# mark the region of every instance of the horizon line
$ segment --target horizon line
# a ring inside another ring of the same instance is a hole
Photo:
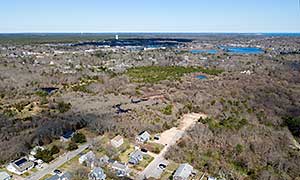
[[[290,34],[300,34],[300,30],[299,32],[293,31],[288,32],[284,31],[277,31],[251,32],[241,32],[221,31],[213,31],[209,32],[205,31],[198,31],[200,32],[194,31],[102,31],[104,32],[98,31],[91,31],[81,32],[73,31],[75,32],[67,31],[60,31],[62,32],[56,31],[51,32],[43,31],[26,31],[22,32],[0,32],[0,34],[118,34],[118,33],[122,34],[129,33],[139,33],[152,34],[150,33],[156,34],[160,34],[158,33],[164,34],[171,33],[182,34],[186,33],[195,34],[270,34],[274,33],[275,34],[279,33]]]

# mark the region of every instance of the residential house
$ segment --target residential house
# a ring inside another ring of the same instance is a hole
[[[24,158],[21,158],[11,163],[7,166],[7,170],[16,174],[21,175],[23,174],[34,167],[34,162],[30,161],[27,157],[22,157]]]
[[[108,164],[109,162],[109,157],[106,155],[102,156],[99,160],[100,161],[98,161],[100,166],[104,166]]]
[[[122,177],[129,176],[130,170],[127,164],[116,161],[113,163],[112,163],[111,167],[115,172],[118,177]]]
[[[186,163],[185,164],[181,164],[177,169],[173,176],[173,179],[176,180],[188,180],[188,179],[192,173],[193,171],[193,167],[190,165]]]
[[[208,179],[209,180],[218,180],[214,177],[209,176]]]
[[[11,180],[12,178],[7,172],[1,171],[0,172],[0,180]]]
[[[106,179],[106,175],[103,170],[102,168],[98,167],[94,168],[89,174],[89,180],[104,180]]]
[[[70,140],[74,135],[74,132],[72,131],[67,131],[67,132],[63,134],[60,138],[60,139],[62,142],[66,142]]]
[[[54,175],[46,179],[47,180],[71,180],[72,178],[70,173],[68,172],[65,173],[61,175],[62,176],[55,174],[57,175]]]
[[[132,153],[131,154],[129,159],[129,163],[135,165],[137,165],[143,158],[143,153],[138,149],[136,150]]]
[[[89,152],[79,157],[79,163],[82,164],[85,162],[87,166],[91,166],[89,167],[93,166],[96,160],[96,155],[91,151],[89,151]]]
[[[116,148],[120,147],[124,142],[124,141],[122,136],[119,135],[115,137],[111,140],[111,145]]]
[[[150,135],[147,131],[144,131],[139,134],[138,135],[136,138],[137,142],[144,143],[148,141],[149,141],[151,136]]]

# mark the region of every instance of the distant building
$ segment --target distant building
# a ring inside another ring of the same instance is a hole
[[[93,166],[95,161],[96,161],[96,155],[91,151],[89,151],[89,152],[79,157],[79,163],[81,164],[85,162],[86,162],[87,166]]]
[[[149,141],[151,136],[150,135],[147,131],[144,131],[140,133],[136,138],[137,141],[141,143],[145,143],[145,142]]]
[[[64,142],[68,141],[74,136],[74,132],[72,131],[67,131],[67,132],[63,134],[60,138],[61,141]]]
[[[106,179],[106,175],[103,170],[102,168],[98,167],[94,168],[89,174],[89,180],[104,180]]]
[[[27,157],[22,157],[24,158],[21,158],[11,163],[7,166],[7,170],[13,173],[20,175],[24,174],[26,172],[34,167],[34,162],[30,161]]]
[[[47,180],[71,180],[72,178],[70,173],[67,172],[65,173],[64,174],[60,176],[56,174],[57,175],[54,175],[46,179]]]
[[[2,171],[0,171],[0,180],[11,180],[12,179],[10,175],[6,172]]]
[[[116,161],[112,163],[111,168],[115,171],[117,176],[120,177],[122,177],[129,176],[130,170],[127,164],[118,162],[119,161]]]
[[[124,142],[124,141],[122,136],[119,135],[115,137],[111,140],[111,145],[116,148],[120,147]]]
[[[131,154],[129,159],[129,163],[135,165],[137,165],[143,158],[143,154],[139,149],[137,150],[136,150],[132,153]]]
[[[173,179],[176,180],[188,180],[188,179],[192,173],[193,171],[193,167],[190,165],[186,163],[185,164],[181,164],[177,169],[173,176]]]

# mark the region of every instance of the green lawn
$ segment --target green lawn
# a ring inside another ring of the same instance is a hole
[[[143,160],[139,162],[139,164],[134,166],[134,170],[135,169],[139,171],[141,171],[145,169],[148,165],[154,158],[154,157],[148,155],[144,155]]]
[[[129,158],[129,154],[134,151],[134,146],[133,145],[129,145],[131,146],[125,151],[121,153],[120,152],[119,158],[121,162],[126,163],[128,162]]]
[[[161,176],[161,178],[159,179],[165,180],[169,180],[172,175],[172,174],[178,167],[180,165],[174,162],[170,162],[168,166],[167,166],[165,170]]]
[[[126,74],[130,77],[132,81],[142,83],[158,83],[159,81],[166,80],[176,80],[180,79],[183,75],[190,73],[202,72],[203,73],[210,75],[217,75],[221,74],[224,70],[212,69],[207,69],[200,67],[191,67],[171,66],[146,66],[142,67],[138,67],[132,68],[127,70]]]

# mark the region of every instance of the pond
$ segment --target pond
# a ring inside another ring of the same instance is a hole
[[[261,54],[265,52],[262,49],[254,47],[231,47],[224,46],[219,48],[223,49],[226,52],[236,54]]]
[[[193,49],[195,50],[191,50],[189,51],[193,54],[204,54],[202,53],[211,54],[216,54],[218,51],[214,49],[207,49],[209,50],[201,49]]]
[[[54,91],[57,90],[58,90],[58,88],[52,87],[48,87],[44,88],[40,88],[40,90],[47,92],[49,94]]]
[[[202,80],[207,79],[207,76],[201,75],[197,75],[196,78]]]

